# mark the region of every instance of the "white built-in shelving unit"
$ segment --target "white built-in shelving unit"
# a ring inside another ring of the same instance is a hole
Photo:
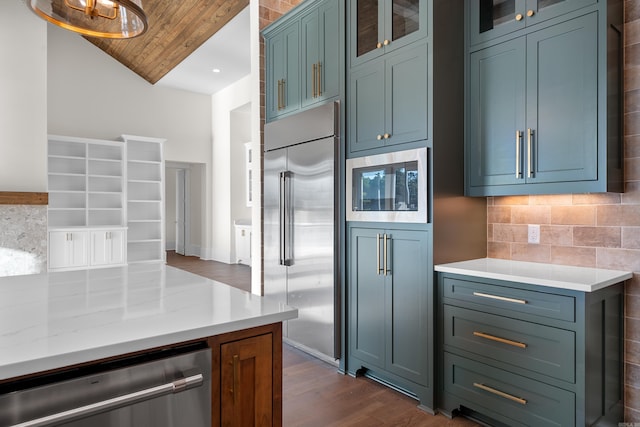
[[[111,266],[139,262],[165,262],[164,241],[164,180],[163,139],[123,135],[120,142],[50,135],[48,145],[48,184],[49,198],[48,217],[49,239],[49,270],[59,270]]]
[[[144,262],[164,262],[166,258],[164,243],[164,164],[163,151],[164,139],[128,135],[121,135],[126,147],[127,157],[127,221],[128,231],[127,250],[129,263]]]

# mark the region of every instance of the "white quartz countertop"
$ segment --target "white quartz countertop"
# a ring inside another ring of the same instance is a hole
[[[152,348],[283,321],[297,317],[297,310],[267,297],[260,297],[215,281],[164,265],[156,264],[138,264],[122,267],[6,277],[0,278],[0,380]]]
[[[509,281],[587,292],[592,292],[631,278],[632,272],[614,270],[569,266],[488,258],[481,258],[472,260],[436,265],[434,270],[441,272],[466,275],[476,277]]]

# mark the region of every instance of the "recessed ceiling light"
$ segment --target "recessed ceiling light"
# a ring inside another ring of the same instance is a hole
[[[218,68],[213,68],[212,72],[215,73],[219,73],[222,71]]]

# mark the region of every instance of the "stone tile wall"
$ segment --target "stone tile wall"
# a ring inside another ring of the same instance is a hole
[[[640,0],[625,0],[625,193],[620,194],[496,197],[488,198],[488,257],[615,269],[634,271],[634,277],[627,283],[625,301],[625,422],[640,422]],[[540,245],[527,244],[527,224],[541,224]]]
[[[0,277],[27,274],[46,272],[47,268],[47,205],[0,205]]]

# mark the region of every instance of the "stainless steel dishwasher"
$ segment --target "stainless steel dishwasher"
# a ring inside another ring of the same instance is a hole
[[[75,427],[206,427],[211,427],[211,351],[202,344],[146,354],[89,366],[34,379],[14,382],[0,386],[0,427],[26,427],[56,426]]]

